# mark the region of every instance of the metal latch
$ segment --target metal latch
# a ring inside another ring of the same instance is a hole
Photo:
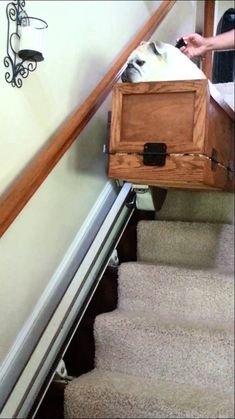
[[[105,154],[109,154],[110,137],[111,133],[111,124],[112,112],[110,111],[108,111],[107,116],[107,120],[106,137],[106,141],[104,145],[103,143],[103,153]]]
[[[211,157],[211,170],[214,171],[215,171],[219,162],[217,158],[217,152],[213,147]]]
[[[132,209],[132,208],[136,208],[136,192],[133,190],[131,190],[128,195],[126,203],[126,207]]]
[[[144,165],[153,166],[164,166],[165,164],[166,157],[168,156],[167,151],[167,145],[164,143],[145,143],[144,147],[143,156],[143,163]]]
[[[65,363],[63,359],[60,360],[54,375],[53,381],[62,382],[64,381],[65,382],[71,381],[73,377],[68,375]]]

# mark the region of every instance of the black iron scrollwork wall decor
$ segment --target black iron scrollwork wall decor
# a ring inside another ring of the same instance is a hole
[[[22,85],[22,79],[26,78],[27,76],[37,68],[37,62],[44,60],[42,49],[42,33],[44,29],[48,27],[47,23],[41,19],[28,16],[24,9],[25,5],[25,0],[18,0],[8,3],[6,9],[6,13],[8,21],[7,38],[7,55],[4,59],[4,66],[10,70],[5,73],[5,80],[13,86],[20,88]]]

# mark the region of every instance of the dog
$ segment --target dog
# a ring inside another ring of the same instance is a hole
[[[153,42],[142,42],[137,49],[132,52],[127,61],[125,69],[121,75],[122,82],[135,83],[141,82],[156,81],[178,80],[199,79],[205,79],[206,77],[204,73],[185,55],[176,47],[170,44],[165,43],[158,41]]]

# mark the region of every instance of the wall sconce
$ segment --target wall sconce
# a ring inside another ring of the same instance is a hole
[[[6,11],[8,21],[7,42],[7,55],[4,59],[4,66],[11,69],[5,73],[5,80],[13,86],[20,88],[22,85],[22,78],[26,78],[29,74],[37,68],[37,62],[44,61],[43,52],[43,45],[44,31],[48,26],[46,22],[41,19],[33,17],[29,17],[24,10],[25,4],[25,0],[18,0],[7,4]],[[14,27],[14,31],[10,31],[12,26]]]

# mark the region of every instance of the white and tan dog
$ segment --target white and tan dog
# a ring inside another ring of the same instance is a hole
[[[121,76],[121,81],[130,83],[137,82],[158,81],[177,80],[200,79],[205,79],[206,77],[202,71],[185,55],[177,48],[169,44],[156,41],[154,42],[142,42],[139,47],[132,52],[127,61],[125,69]]]

